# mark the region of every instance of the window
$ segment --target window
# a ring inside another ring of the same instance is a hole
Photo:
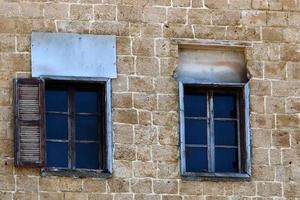
[[[246,137],[245,122],[245,98],[242,86],[233,86],[229,87],[224,86],[194,85],[187,84],[183,86],[184,88],[184,95],[183,99],[184,103],[184,153],[184,175],[189,175],[207,177],[248,177],[247,170],[247,162],[246,158],[247,146],[244,142]]]
[[[40,79],[19,79],[15,81],[16,125],[16,166],[37,166],[42,167],[42,174],[46,175],[77,176],[94,176],[98,177],[109,176],[111,173],[111,141],[109,120],[110,116],[109,92],[110,88],[110,81],[83,81]]]
[[[174,74],[175,79],[179,82],[180,125],[181,175],[186,178],[209,179],[249,179],[251,175],[250,142],[249,115],[249,93],[247,73],[243,49],[244,48],[218,47],[205,46],[201,48],[195,45],[184,44],[179,47],[179,62]]]

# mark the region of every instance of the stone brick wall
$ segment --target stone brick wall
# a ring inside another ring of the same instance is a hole
[[[300,25],[300,0],[52,0],[0,0],[0,200],[61,200],[197,200],[233,199],[254,200],[271,200],[300,199],[300,193]],[[32,31],[47,32],[70,32],[92,34],[117,34],[117,55],[118,77],[112,84],[114,146],[113,179],[104,179],[53,177],[40,177],[38,169],[13,168],[12,79],[30,72],[30,35]],[[252,170],[253,174],[251,181],[234,182],[228,181],[213,182],[207,181],[184,181],[179,176],[178,121],[178,85],[171,77],[177,61],[177,45],[173,42],[173,38],[233,40],[252,42],[253,46],[246,51],[248,70],[252,76],[251,87]]]

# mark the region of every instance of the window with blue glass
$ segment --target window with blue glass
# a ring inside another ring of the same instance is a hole
[[[100,170],[105,168],[106,153],[105,122],[105,85],[100,83],[93,83],[65,81],[46,81],[45,100],[46,144],[46,168],[52,168],[74,170],[78,169],[85,170]]]
[[[181,137],[183,153],[183,175],[189,176],[212,177],[233,177],[249,178],[248,170],[249,164],[247,160],[247,131],[245,113],[245,104],[247,99],[245,96],[244,86],[235,87],[200,85],[183,85],[183,113],[182,115],[184,123],[182,125],[184,132]]]

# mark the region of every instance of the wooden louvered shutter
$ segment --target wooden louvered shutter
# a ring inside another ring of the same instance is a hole
[[[15,166],[32,167],[42,167],[45,163],[44,140],[44,84],[43,80],[39,79],[29,78],[23,78],[14,80],[14,104],[15,126]]]

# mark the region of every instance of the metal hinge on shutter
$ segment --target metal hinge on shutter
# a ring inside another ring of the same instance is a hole
[[[15,128],[15,165],[21,167],[19,166],[28,167],[40,167],[44,166],[45,162],[44,139],[44,123],[44,84],[43,80],[39,79],[29,78],[23,78],[14,80],[14,106]]]

